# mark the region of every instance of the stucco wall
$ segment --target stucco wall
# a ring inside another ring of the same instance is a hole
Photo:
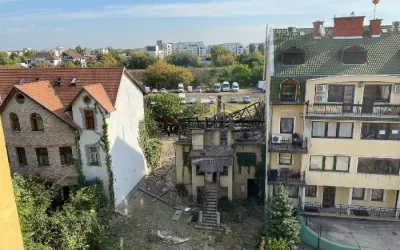
[[[301,171],[302,161],[302,154],[292,154],[292,164],[290,165],[280,165],[279,162],[279,153],[273,152],[271,153],[270,154],[270,169],[277,169],[286,168],[290,168],[292,171],[297,172]]]
[[[0,203],[0,249],[7,249],[24,250],[23,245],[17,211],[11,179],[10,170],[8,164],[7,156],[3,134],[2,124],[0,120],[0,198],[1,196]]]
[[[61,186],[77,185],[77,172],[74,165],[66,166],[61,166],[59,147],[67,146],[72,148],[73,158],[77,159],[78,154],[75,144],[75,129],[74,129],[52,113],[25,96],[23,104],[16,102],[15,95],[10,98],[1,115],[3,121],[4,131],[10,162],[11,172],[18,172],[25,175],[38,175],[51,182],[58,182],[57,184]],[[36,152],[35,148],[47,148],[49,161],[50,166],[38,167]],[[41,116],[43,123],[44,131],[32,131],[30,117],[32,113],[37,113]],[[27,160],[27,166],[21,167],[18,162],[16,147],[24,148]],[[12,131],[10,118],[10,113],[15,113],[18,117],[21,131]]]
[[[192,191],[190,187],[187,185],[191,185],[191,177],[190,172],[188,168],[188,166],[184,166],[183,153],[184,151],[189,153],[190,145],[188,144],[175,144],[175,159],[176,173],[177,183],[183,183],[188,186],[187,187],[189,192],[191,193]]]
[[[208,144],[204,146],[216,145],[220,145],[220,131],[218,130],[206,130],[204,134],[204,144]]]
[[[304,113],[304,105],[273,105],[272,108],[272,112],[271,133],[274,134],[280,134],[280,118],[293,118],[295,119],[294,124],[294,133],[297,133],[301,135],[303,134],[303,118],[300,117],[300,113]]]

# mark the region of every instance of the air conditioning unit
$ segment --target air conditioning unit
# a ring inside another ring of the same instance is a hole
[[[394,87],[394,91],[395,93],[399,93],[400,91],[400,84],[395,84]]]
[[[316,93],[323,93],[327,92],[327,85],[316,85]]]
[[[315,97],[315,102],[320,103],[326,102],[327,100],[327,96],[324,94],[316,94]]]
[[[393,21],[392,24],[392,30],[400,30],[400,21]]]
[[[278,134],[276,135],[272,135],[272,143],[277,144],[278,144],[282,143],[283,137],[282,135]]]
[[[296,27],[288,27],[288,31],[291,32],[296,32]]]

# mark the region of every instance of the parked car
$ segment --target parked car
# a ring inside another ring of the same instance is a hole
[[[251,102],[250,97],[248,96],[244,96],[243,99],[243,103],[246,103],[247,104]]]
[[[196,88],[196,92],[201,93],[202,91],[202,90],[200,86],[197,86]]]
[[[162,95],[163,94],[167,92],[165,88],[162,88],[161,91]]]
[[[152,93],[154,93],[154,94],[158,93],[158,90],[154,88],[153,90],[152,88]]]
[[[197,102],[196,98],[191,98],[189,101],[190,104],[193,104]]]
[[[150,87],[146,86],[145,89],[146,93],[150,93],[151,92]]]
[[[210,93],[211,92],[211,88],[207,87],[206,90],[207,93]]]
[[[237,103],[237,98],[235,97],[231,97],[230,100],[231,103]]]
[[[210,103],[215,103],[215,97],[213,96],[209,96],[209,99]]]

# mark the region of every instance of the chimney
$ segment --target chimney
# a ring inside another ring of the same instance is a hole
[[[364,19],[365,16],[352,16],[348,17],[342,17],[334,18],[334,28],[333,37],[336,38],[362,38],[362,36],[364,29],[363,25]]]
[[[372,37],[380,37],[381,33],[381,23],[382,19],[372,19],[374,20],[370,20],[370,32]]]
[[[320,28],[323,24],[325,22],[321,21],[317,21],[313,22],[313,30],[314,38],[321,38],[320,29]]]

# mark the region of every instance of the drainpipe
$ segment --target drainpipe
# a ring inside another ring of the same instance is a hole
[[[398,205],[399,192],[400,192],[398,189],[397,192],[395,204],[395,212],[396,212],[398,208],[397,203]]]

